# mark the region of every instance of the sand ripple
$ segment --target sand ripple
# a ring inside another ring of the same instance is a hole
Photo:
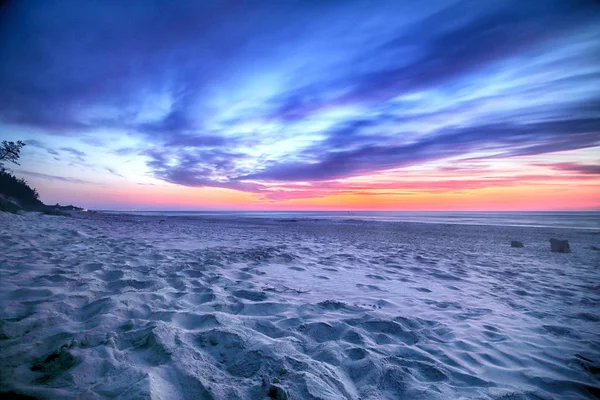
[[[88,219],[2,214],[0,233],[0,390],[39,398],[288,399],[577,399],[598,397],[600,363],[599,264],[593,245],[596,236],[570,231],[573,254],[554,254],[545,249],[552,232],[544,229],[311,221],[280,222],[176,220],[161,224],[152,218],[100,216]],[[511,249],[509,239],[526,240],[525,249]]]

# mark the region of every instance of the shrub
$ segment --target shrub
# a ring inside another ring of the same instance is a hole
[[[0,193],[16,200],[23,206],[42,206],[43,204],[39,199],[39,195],[37,191],[31,188],[24,179],[15,177],[7,169],[0,169]]]
[[[4,197],[0,197],[0,211],[6,212],[15,213],[21,208],[14,203],[8,200]]]

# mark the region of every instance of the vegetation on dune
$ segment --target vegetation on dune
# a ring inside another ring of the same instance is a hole
[[[4,196],[12,198],[18,201],[23,206],[40,206],[43,204],[39,199],[39,195],[37,191],[29,186],[25,180],[21,178],[18,178],[5,169],[0,169],[0,191]]]
[[[15,212],[24,206],[41,206],[42,204],[39,199],[39,195],[36,190],[31,188],[24,179],[15,177],[9,170],[4,167],[4,162],[10,162],[19,165],[18,160],[20,156],[20,151],[26,145],[21,141],[13,142],[3,141],[0,145],[0,193],[2,196],[0,199],[0,211],[4,211]]]
[[[19,205],[7,199],[3,196],[0,195],[0,212],[6,212],[15,213],[21,209]]]
[[[26,145],[22,141],[12,142],[6,141],[2,141],[0,145],[0,211],[12,212],[16,212],[22,209],[30,211],[39,211],[51,215],[66,215],[65,213],[43,204],[39,199],[39,194],[36,189],[30,187],[28,183],[23,178],[19,178],[12,174],[8,169],[4,167],[4,162],[10,162],[19,165],[20,151]]]

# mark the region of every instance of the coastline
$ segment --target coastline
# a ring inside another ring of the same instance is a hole
[[[489,212],[443,212],[431,211],[411,212],[377,211],[373,212],[349,211],[228,211],[123,211],[98,210],[105,215],[126,215],[170,217],[192,217],[200,219],[234,219],[238,220],[247,219],[288,221],[293,220],[361,221],[408,223],[409,222],[433,224],[503,226],[517,227],[552,228],[600,230],[600,211],[565,211]]]

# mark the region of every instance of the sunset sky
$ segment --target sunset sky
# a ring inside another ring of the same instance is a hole
[[[47,1],[9,1],[0,7],[0,140],[24,140],[21,165],[11,169],[39,190],[44,203],[75,204],[90,208],[135,208],[139,210],[338,210],[600,210],[600,1],[591,0],[268,1]]]

